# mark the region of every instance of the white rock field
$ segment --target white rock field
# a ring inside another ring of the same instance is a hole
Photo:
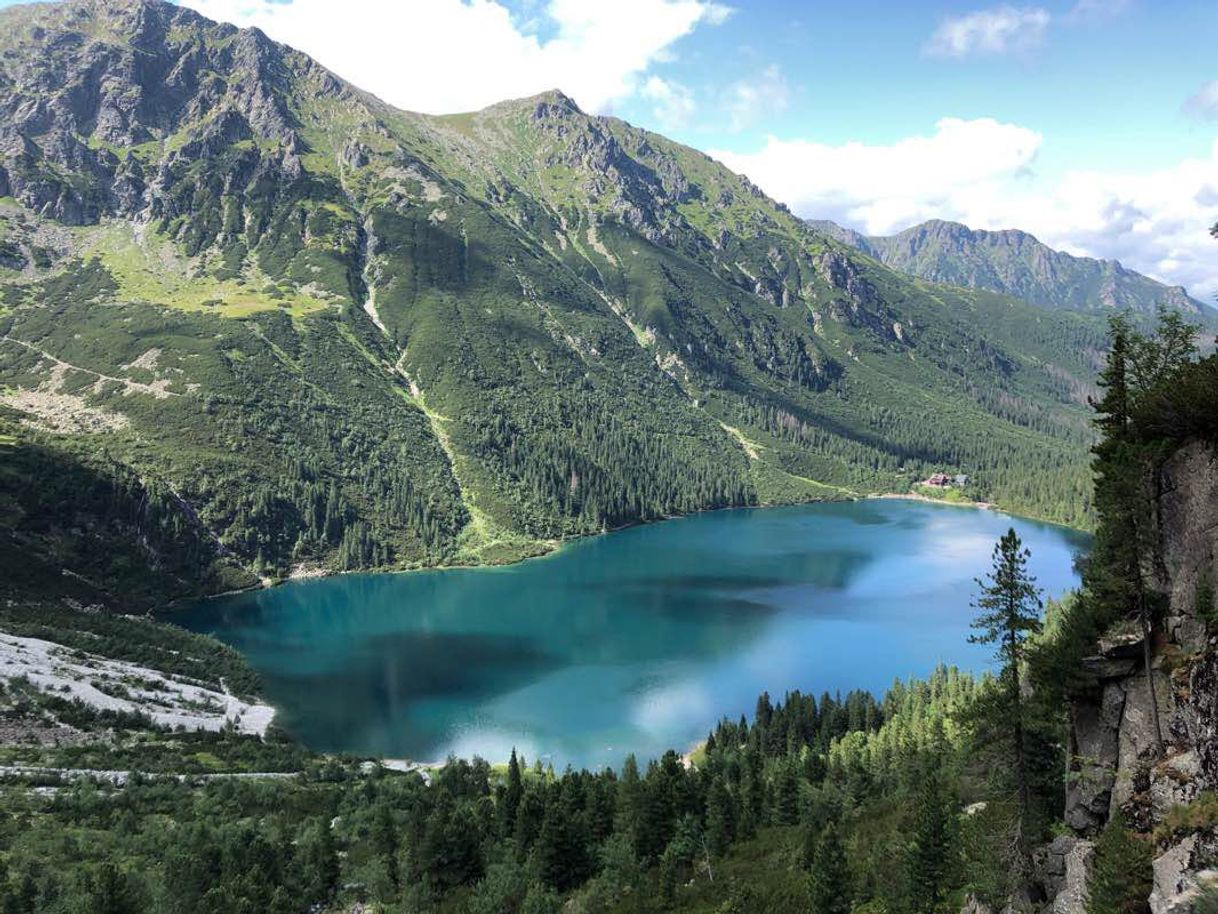
[[[184,728],[190,730],[221,730],[229,721],[241,733],[264,735],[274,716],[274,709],[266,704],[245,702],[227,692],[205,687],[191,680],[173,677],[134,664],[106,659],[44,640],[18,637],[0,631],[0,681],[24,676],[42,690],[69,700],[75,698],[97,709],[146,714],[159,726]]]

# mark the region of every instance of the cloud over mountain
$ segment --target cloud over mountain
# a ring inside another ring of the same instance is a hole
[[[663,59],[675,42],[700,26],[722,24],[732,11],[714,0],[620,0],[612,4],[549,0],[540,21],[522,22],[497,0],[407,0],[289,0],[183,0],[183,4],[215,19],[260,28],[271,37],[306,52],[334,71],[399,107],[435,114],[474,110],[505,98],[526,96],[559,86],[588,111],[602,111],[649,84],[643,78],[653,63]],[[351,22],[375,23],[375,27],[353,30]]]

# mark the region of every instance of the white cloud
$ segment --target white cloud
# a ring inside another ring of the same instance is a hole
[[[1204,84],[1185,102],[1184,107],[1185,112],[1194,116],[1210,120],[1218,119],[1218,79]]]
[[[1077,169],[1050,183],[1036,176],[1033,166],[1044,139],[1029,128],[988,119],[964,120],[945,117],[928,136],[907,137],[889,145],[851,143],[835,146],[808,141],[771,138],[754,154],[711,153],[734,170],[744,173],[803,217],[832,219],[870,234],[889,234],[929,218],[956,220],[979,229],[1021,228],[1050,245],[1076,254],[1113,259],[1163,281],[1186,286],[1196,297],[1209,298],[1218,290],[1218,247],[1206,230],[1218,217],[1218,140],[1207,155],[1141,174]]]
[[[729,113],[731,130],[742,130],[773,114],[779,113],[787,108],[790,100],[790,89],[778,65],[770,65],[757,75],[737,81],[728,87],[723,107]]]
[[[275,39],[304,51],[344,78],[402,108],[433,113],[473,110],[500,100],[560,88],[588,110],[598,112],[635,93],[652,63],[670,58],[672,44],[702,24],[721,24],[731,13],[730,8],[712,0],[615,0],[614,4],[581,0],[549,0],[543,10],[553,35],[542,40],[527,26],[514,21],[507,7],[494,0],[250,0],[180,0],[205,15],[242,26],[256,26]],[[354,30],[352,22],[371,24]]]
[[[839,147],[805,140],[783,140],[770,136],[761,150],[753,154],[711,153],[733,169],[750,175],[762,188],[803,215],[842,219],[865,227],[869,233],[882,233],[937,214],[941,203],[971,188],[998,180],[1018,180],[1031,164],[1043,138],[1033,130],[988,119],[967,120],[943,118],[930,136],[911,136],[886,146],[849,142]]]
[[[1010,51],[1025,50],[1040,44],[1052,17],[1044,8],[1002,6],[988,10],[980,10],[944,20],[924,46],[924,52],[931,56],[957,58],[983,54],[1000,54]]]
[[[639,91],[641,97],[651,102],[653,106],[653,115],[662,127],[669,129],[685,127],[692,119],[697,107],[692,91],[682,84],[653,75],[644,82]]]

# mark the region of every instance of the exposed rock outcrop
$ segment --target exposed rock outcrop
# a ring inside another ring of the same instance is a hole
[[[1203,889],[1218,889],[1218,869],[1212,868],[1218,859],[1218,839],[1213,835],[1193,834],[1170,846],[1153,863],[1154,883],[1149,902],[1153,914],[1190,914],[1197,898]]]
[[[1214,626],[1213,584],[1218,578],[1218,451],[1210,444],[1193,443],[1176,452],[1161,466],[1155,515],[1159,533],[1154,586],[1162,595],[1165,609],[1152,646],[1152,670],[1143,669],[1141,635],[1133,626],[1120,626],[1100,640],[1100,653],[1086,662],[1097,684],[1091,692],[1075,696],[1071,706],[1071,763],[1067,781],[1066,824],[1082,835],[1094,834],[1119,808],[1136,830],[1159,835],[1161,842],[1154,863],[1154,891],[1149,901],[1154,914],[1185,914],[1202,888],[1218,879],[1218,834],[1213,823],[1199,822],[1193,832],[1163,834],[1162,824],[1172,811],[1193,804],[1203,792],[1218,790],[1218,635]],[[1053,881],[1061,868],[1056,841],[1039,863],[1056,910],[1074,910]],[[1154,684],[1165,742],[1163,756],[1157,754],[1154,721],[1146,675]]]
[[[1040,879],[1039,889],[1049,901],[1046,910],[1056,914],[1084,914],[1087,900],[1087,885],[1094,859],[1094,843],[1090,840],[1069,836],[1060,836],[1038,852],[1035,859],[1036,869]]]

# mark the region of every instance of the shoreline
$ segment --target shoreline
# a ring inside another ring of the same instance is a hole
[[[575,534],[557,540],[535,541],[546,548],[540,551],[504,561],[484,562],[456,562],[445,564],[419,564],[407,567],[351,569],[332,569],[313,563],[301,563],[282,578],[263,578],[247,587],[174,600],[145,614],[158,621],[173,623],[173,610],[186,605],[195,605],[237,595],[271,589],[289,584],[349,575],[390,575],[461,570],[509,568],[525,562],[550,558],[559,554],[568,546],[593,538],[674,520],[721,512],[885,500],[904,500],[953,507],[995,511],[1038,523],[1047,524],[1086,534],[1085,529],[1034,515],[1012,513],[992,502],[968,501],[952,501],[934,498],[915,492],[875,492],[839,498],[825,498],[794,502],[778,502],[749,505],[736,505],[705,509],[638,521],[589,533]]]
[[[995,503],[968,500],[960,501],[934,498],[924,494],[912,492],[906,493],[891,492],[866,495],[862,500],[903,500],[949,506],[995,511],[1000,510]],[[1024,519],[1040,522],[1047,522],[1040,518],[1028,517]]]
[[[168,616],[174,608],[207,602],[225,597],[266,590],[294,583],[350,575],[390,575],[461,570],[508,568],[530,561],[546,559],[555,556],[567,547],[589,539],[665,522],[720,512],[790,507],[860,501],[875,496],[869,495],[856,495],[839,499],[827,498],[796,502],[781,502],[747,505],[733,505],[698,510],[637,521],[588,533],[574,534],[558,539],[534,541],[544,549],[504,561],[482,562],[455,562],[444,564],[419,564],[407,567],[348,569],[327,568],[316,563],[305,562],[295,566],[283,578],[260,578],[248,587],[232,589],[212,594],[177,599],[149,612],[149,616],[160,621],[173,621]]]

